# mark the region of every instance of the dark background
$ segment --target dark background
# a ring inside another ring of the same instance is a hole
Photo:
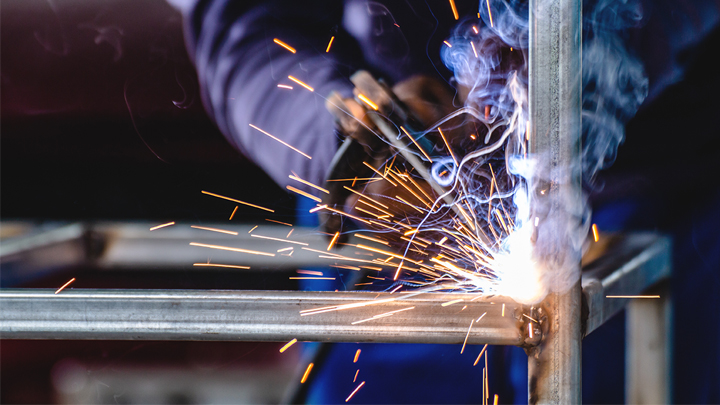
[[[227,206],[199,193],[201,189],[244,198],[276,209],[276,220],[293,221],[295,200],[226,142],[202,109],[195,72],[183,43],[181,17],[162,0],[51,1],[5,0],[1,4],[0,59],[0,216],[3,221],[94,220],[227,221]],[[672,235],[675,239],[673,289],[675,301],[675,403],[720,403],[718,318],[720,207],[720,123],[720,76],[715,58],[720,46],[720,31],[715,32],[682,54],[679,62],[685,70],[685,78],[645,105],[627,127],[627,138],[613,167],[601,175],[591,196],[600,230],[649,229]],[[39,342],[3,341],[0,366],[3,402],[44,403],[54,401],[47,371],[57,359],[73,353],[79,358],[125,359],[128,352],[153,357],[160,363],[169,359],[168,349],[192,359],[194,351],[220,353],[240,358],[253,349],[247,344],[174,344],[158,352],[159,345],[128,342]],[[603,381],[606,385],[584,383],[584,400],[605,404],[622,401],[623,318],[615,318],[605,329],[594,333],[584,343],[585,362],[599,366],[584,369],[584,379]],[[185,273],[173,278],[147,271],[143,277],[117,273],[108,279],[86,272],[76,287],[161,288],[249,288],[247,283],[219,273],[211,276]],[[26,286],[58,286],[71,273],[61,273]],[[279,279],[263,278],[250,288],[278,288]],[[255,212],[239,208],[235,221],[250,220]],[[187,364],[174,358],[170,363]]]

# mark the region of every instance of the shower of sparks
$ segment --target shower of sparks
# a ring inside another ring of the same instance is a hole
[[[298,79],[292,76],[288,76],[288,79],[300,85],[306,89],[312,92],[314,92],[314,88],[305,83]]]
[[[331,39],[330,39],[326,49],[326,52],[327,54],[330,50],[334,40],[335,36],[332,36]]]
[[[486,0],[487,7],[490,20],[491,26],[492,27],[494,27],[494,25],[491,11],[489,1],[491,0]]]
[[[164,224],[158,225],[151,228],[148,230],[152,231],[166,227],[170,226],[175,225],[175,224],[174,220],[173,222],[169,222]]]
[[[291,90],[293,89],[293,87],[289,85],[282,84],[278,84],[277,87],[279,88]]]
[[[221,233],[230,235],[234,235],[237,236],[239,232],[225,230],[216,228],[207,227],[191,225],[190,227],[196,229],[204,230]]]
[[[599,241],[599,236],[598,229],[596,224],[592,224],[592,230],[594,241],[597,242]]]
[[[286,350],[297,342],[297,340],[298,339],[294,338],[292,340],[287,343],[281,348],[279,350],[280,353],[282,353],[286,351]]]
[[[455,20],[459,20],[459,16],[454,0],[449,0],[453,14]]]
[[[202,190],[202,194],[204,194],[234,202],[262,210],[269,212],[274,213],[274,210],[257,205],[249,203],[239,200],[228,197],[213,193]]]
[[[607,295],[606,298],[610,298],[629,299],[656,299],[661,298],[660,295]]]
[[[475,361],[473,365],[474,366],[476,366],[485,352],[488,346],[486,343]]]
[[[357,349],[357,350],[354,357],[353,362],[353,363],[357,363],[357,362],[359,358],[360,352],[361,354],[361,349]]]
[[[374,110],[376,111],[379,110],[379,106],[363,94],[358,94],[357,97],[366,104]]]
[[[330,251],[337,240],[339,236],[340,233],[338,232],[337,231],[329,243],[327,249],[327,251]]]
[[[76,280],[75,278],[72,278],[62,286],[57,290],[56,290],[54,294],[57,294],[67,287],[70,284]]]
[[[240,253],[244,253],[258,255],[274,257],[276,254],[271,253],[256,251],[230,247],[224,246],[212,245],[193,242],[190,242],[189,246],[203,247],[213,249],[231,251]]]
[[[284,145],[294,151],[309,159],[312,159],[312,157],[305,153],[292,146],[278,138],[263,130],[252,124],[249,124],[249,126],[264,134],[278,142]]]
[[[286,188],[290,191],[294,192],[305,197],[317,202],[321,202],[323,201],[319,198],[313,195],[308,193],[287,184]]]
[[[296,49],[292,47],[286,43],[276,38],[274,38],[273,42],[277,44],[294,54],[296,53]]]
[[[365,383],[365,380],[358,385],[346,399],[345,402],[348,402],[355,394]]]
[[[313,363],[310,363],[307,368],[301,380],[301,383],[305,383],[314,365]]]
[[[232,220],[235,214],[236,213],[239,206],[236,205],[229,218],[229,220]]]
[[[202,267],[216,267],[227,268],[246,269],[250,269],[250,266],[232,265],[226,264],[204,263],[193,263],[193,266]]]

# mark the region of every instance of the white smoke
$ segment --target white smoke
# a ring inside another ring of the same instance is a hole
[[[558,276],[574,281],[578,276],[561,275],[542,267],[565,268],[578,266],[563,262],[576,259],[576,254],[554,254],[555,262],[540,266],[538,258],[551,254],[539,250],[553,248],[539,241],[567,238],[565,245],[579,253],[589,227],[590,208],[583,195],[582,212],[559,212],[541,197],[543,180],[548,178],[549,173],[538,173],[536,162],[546,157],[528,155],[525,139],[528,119],[528,7],[526,2],[483,0],[478,11],[483,20],[471,19],[460,22],[448,42],[453,46],[443,47],[442,58],[447,67],[453,71],[455,80],[462,93],[467,94],[464,110],[487,127],[484,143],[477,151],[468,153],[457,175],[468,193],[486,197],[472,199],[474,212],[484,217],[487,212],[488,228],[498,227],[491,212],[501,209],[513,218],[511,231],[489,248],[495,259],[494,270],[499,279],[496,291],[526,303],[538,303],[553,288],[564,289],[574,282],[558,282]],[[612,164],[624,136],[624,125],[635,113],[647,94],[648,83],[641,64],[625,47],[622,37],[625,29],[637,25],[641,17],[640,7],[631,0],[602,0],[596,3],[584,5],[582,79],[582,168],[567,166],[568,180],[572,171],[581,170],[585,185],[591,186],[598,170]],[[492,164],[497,181],[492,195],[487,197],[490,174],[488,164]],[[504,143],[504,148],[491,153],[479,152],[500,141]],[[557,219],[568,215],[579,219],[571,224]],[[535,223],[537,215],[544,219],[542,224]]]

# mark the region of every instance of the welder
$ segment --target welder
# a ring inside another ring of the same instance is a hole
[[[344,136],[353,136],[372,152],[378,145],[364,134],[339,131],[335,117],[326,110],[325,99],[334,91],[347,100],[353,100],[351,75],[362,68],[385,80],[425,126],[463,105],[463,98],[440,59],[440,49],[460,16],[477,16],[478,3],[459,0],[414,2],[349,0],[343,1],[286,1],[172,0],[186,18],[186,38],[190,54],[196,65],[205,107],[229,141],[282,186],[288,185],[290,171],[315,184],[324,184],[330,164]],[[353,399],[359,403],[481,403],[480,374],[456,347],[432,345],[363,345],[362,372],[367,374],[367,386]],[[636,51],[645,62],[650,82],[649,100],[656,99],[666,87],[682,78],[681,51],[697,43],[716,27],[720,19],[717,3],[706,1],[682,1],[677,4],[642,3],[646,15],[629,35]],[[351,377],[357,365],[351,362],[357,345],[334,344],[316,373],[314,382],[301,400],[311,402],[342,402],[354,386]],[[498,347],[490,355],[493,392],[500,393],[501,402],[526,402],[525,354],[517,348]],[[582,381],[586,392],[599,392],[598,385],[622,392],[611,372],[598,374],[594,381]],[[313,157],[309,159],[279,145],[275,140],[255,132],[250,123]],[[717,385],[703,397],[683,397],[684,402],[720,401]],[[312,86],[312,92],[303,90],[290,76]],[[709,377],[718,379],[716,344],[714,370]],[[685,10],[692,18],[679,17],[675,10]]]

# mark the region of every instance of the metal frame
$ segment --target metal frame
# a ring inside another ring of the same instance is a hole
[[[467,344],[504,344],[525,347],[531,357],[546,346],[549,317],[542,317],[539,308],[524,306],[504,297],[482,297],[471,294],[424,293],[420,294],[353,292],[131,290],[65,290],[56,295],[54,290],[38,289],[2,289],[0,293],[0,339],[220,340],[283,341],[290,340],[336,342],[440,343],[461,344],[467,336]],[[670,329],[669,298],[663,293],[661,299],[645,300],[611,299],[606,295],[637,295],[658,284],[670,276],[670,240],[654,234],[635,234],[626,237],[609,238],[609,246],[602,256],[583,267],[581,301],[578,305],[578,328],[584,337],[628,305],[628,397],[634,404],[669,400]],[[335,310],[302,316],[300,312],[324,307]],[[468,324],[484,313],[483,319],[468,332]],[[384,316],[376,316],[410,307],[416,308]],[[579,369],[581,359],[577,357],[571,366]],[[459,299],[463,300],[447,306],[441,305]],[[538,402],[552,401],[539,396]]]

